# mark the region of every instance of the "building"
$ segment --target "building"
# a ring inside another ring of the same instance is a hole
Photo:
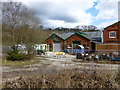
[[[105,28],[104,29],[104,43],[102,44],[98,44],[96,49],[98,50],[96,51],[102,52],[100,51],[105,52],[120,52],[120,21],[117,22]]]
[[[91,39],[89,39],[89,37],[85,34],[80,32],[77,32],[70,35],[70,36],[65,39],[65,49],[70,49],[72,51],[78,49],[79,50],[80,48],[85,48],[85,49],[88,48],[88,49],[91,49]],[[81,46],[78,46],[78,45],[81,45]],[[84,46],[82,47],[82,46]],[[79,48],[79,47],[81,47]]]
[[[54,33],[48,37],[45,41],[45,43],[49,45],[50,46],[50,50],[53,51],[63,51],[64,49],[64,39],[57,34],[55,33]]]
[[[118,22],[117,22],[105,28],[104,29],[104,43],[120,43],[120,28],[119,30],[120,21]]]
[[[84,32],[86,34],[91,38],[93,42],[96,42],[103,43],[103,31],[102,30],[96,31],[98,30],[94,31],[90,31]]]
[[[89,48],[90,51],[91,47],[91,40],[87,35],[87,34],[80,32],[76,32],[74,33],[70,33],[58,34],[54,33],[45,40],[45,43],[49,45],[50,45],[51,49],[51,51],[64,51],[68,49],[72,52],[74,49],[78,49],[79,47],[82,48],[83,48],[82,46],[84,46],[84,48],[88,48]]]

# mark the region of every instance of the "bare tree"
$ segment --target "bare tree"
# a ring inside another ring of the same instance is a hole
[[[21,16],[21,9],[22,11],[21,7],[22,9],[22,4],[18,2],[3,2],[2,5],[2,24],[7,26],[9,29],[9,30],[13,31],[11,33],[12,37],[12,41],[13,41],[15,45],[15,29],[18,24],[20,19],[19,20],[19,16]]]
[[[87,31],[88,30],[88,26],[87,25],[83,25],[81,26],[82,30],[86,30]]]
[[[88,30],[97,30],[97,27],[93,25],[89,25],[88,28]]]
[[[89,31],[93,30],[97,30],[97,27],[93,25],[90,25],[86,26],[88,25],[84,25],[80,27],[83,29],[81,30]]]
[[[14,44],[21,44],[25,43],[23,44],[30,43],[37,43],[34,41],[40,40],[37,38],[39,37],[35,35],[38,31],[40,35],[40,21],[36,14],[36,12],[25,7],[22,3],[16,2],[6,2],[8,3],[3,3],[3,11],[2,9],[3,13],[3,31],[6,30],[8,31],[6,32],[9,32],[10,39],[12,35],[12,40]],[[42,33],[41,36],[42,38]]]
[[[31,11],[30,12],[27,8],[25,9],[24,10],[22,14],[22,16],[20,22],[20,26],[19,24],[18,29],[19,33],[16,34],[17,36],[16,35],[17,39],[21,42],[18,43],[33,43],[36,36],[35,33],[37,29],[38,31],[40,23],[39,18],[37,18],[35,12]],[[17,37],[18,35],[19,37]]]

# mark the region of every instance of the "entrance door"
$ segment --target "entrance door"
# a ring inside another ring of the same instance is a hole
[[[54,51],[58,51],[58,52],[62,51],[61,42],[55,42],[53,45],[53,49]]]
[[[78,45],[80,45],[80,41],[73,41],[73,49],[77,49]]]
[[[96,44],[94,42],[90,43],[92,44],[92,52],[95,52],[96,48]]]

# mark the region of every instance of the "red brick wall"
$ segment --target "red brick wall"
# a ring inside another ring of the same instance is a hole
[[[73,42],[71,41],[80,41],[81,46],[82,45],[86,45],[86,47],[91,47],[91,43],[90,40],[87,39],[77,34],[75,34],[69,38],[65,40],[65,42],[64,41],[64,40],[57,36],[56,35],[51,37],[45,41],[45,43],[51,45],[52,50],[53,48],[53,37],[57,37],[56,41],[61,41],[62,45],[62,50],[63,50],[67,49],[67,45],[72,45]],[[65,43],[66,42],[66,45]]]
[[[64,50],[64,40],[63,40],[56,35],[53,35],[53,36],[46,40],[45,43],[51,45],[52,50],[53,50],[53,46],[54,40],[53,42],[53,37],[54,37],[58,38],[54,41],[61,41],[62,46],[62,50]]]
[[[73,42],[71,41],[80,41],[81,46],[82,45],[86,45],[87,47],[91,47],[91,42],[87,39],[77,34],[74,34],[74,35],[67,39],[66,42],[66,49],[68,45],[72,45]]]
[[[104,43],[120,43],[120,32],[117,25],[113,25],[115,26],[109,26],[109,27],[104,29]],[[109,38],[109,34],[111,31],[115,31],[116,33],[116,38]]]

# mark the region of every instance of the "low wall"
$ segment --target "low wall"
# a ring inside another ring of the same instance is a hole
[[[120,44],[116,44],[108,43],[106,44],[96,44],[96,51],[99,52],[120,52]]]

